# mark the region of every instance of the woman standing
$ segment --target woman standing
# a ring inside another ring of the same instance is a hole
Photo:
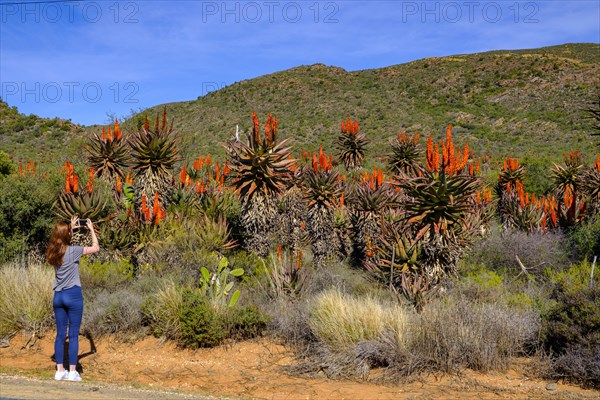
[[[83,299],[79,271],[79,260],[84,255],[95,253],[99,251],[98,240],[91,220],[87,219],[87,227],[92,237],[92,247],[71,246],[72,231],[79,227],[77,216],[74,216],[69,224],[65,222],[59,222],[54,226],[46,253],[46,261],[55,267],[55,276],[53,305],[56,321],[57,333],[54,346],[57,369],[55,376],[55,380],[82,381],[81,377],[76,370],[78,355],[78,338],[83,312]],[[69,357],[69,371],[65,370],[63,365],[64,359],[64,344],[68,329],[69,339],[68,353]]]

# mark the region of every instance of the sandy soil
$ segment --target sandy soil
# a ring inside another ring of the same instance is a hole
[[[405,399],[600,399],[600,392],[583,389],[577,386],[559,383],[555,389],[546,387],[550,382],[528,378],[524,375],[522,366],[527,360],[516,361],[514,368],[503,373],[480,374],[468,371],[461,376],[430,376],[406,385],[390,386],[367,382],[333,381],[325,378],[309,379],[286,375],[282,368],[294,362],[293,354],[289,349],[265,339],[239,343],[212,349],[189,350],[179,349],[171,343],[162,343],[150,337],[128,344],[108,337],[96,343],[97,353],[90,353],[90,343],[81,337],[80,344],[82,383],[53,382],[54,365],[51,359],[53,352],[53,336],[48,334],[29,349],[23,349],[26,337],[15,337],[7,348],[0,348],[0,397],[38,399],[58,398],[67,399],[136,398],[159,399],[191,398],[206,399],[210,398],[277,399],[287,400],[304,399],[376,399],[380,400]]]

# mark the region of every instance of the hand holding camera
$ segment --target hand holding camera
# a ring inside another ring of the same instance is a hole
[[[71,225],[72,229],[77,229],[86,228],[89,230],[93,230],[93,225],[90,219],[81,219],[76,216],[73,216],[71,220]]]

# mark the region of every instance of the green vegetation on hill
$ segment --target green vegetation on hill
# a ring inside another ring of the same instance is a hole
[[[48,161],[63,161],[68,157],[77,154],[85,139],[81,128],[69,120],[41,118],[32,114],[27,116],[19,113],[16,107],[11,107],[0,99],[0,148],[9,154],[16,161],[34,160],[43,162]]]
[[[577,149],[583,152],[585,161],[590,163],[595,151],[592,123],[583,112],[596,100],[600,91],[600,44],[566,44],[546,48],[512,51],[499,51],[425,59],[384,68],[348,72],[341,68],[322,65],[302,66],[236,83],[194,100],[156,106],[145,111],[151,116],[166,106],[175,120],[176,130],[181,138],[181,152],[188,161],[200,154],[225,155],[220,144],[233,135],[237,124],[244,133],[251,129],[250,112],[255,111],[258,115],[275,114],[279,119],[281,137],[293,137],[295,151],[317,150],[320,144],[330,150],[341,121],[348,115],[360,122],[361,130],[371,142],[367,149],[371,159],[382,160],[388,139],[401,130],[441,137],[448,123],[455,125],[456,140],[467,141],[478,157],[488,155],[493,164],[508,156],[521,158],[531,172],[543,171],[562,159],[563,152]],[[0,102],[0,146],[17,160],[56,153],[76,157],[82,142],[77,128],[66,129],[68,122],[19,115],[15,109]],[[124,123],[124,130],[133,129],[143,116],[139,114]],[[99,126],[85,128],[85,135],[100,131]]]
[[[456,126],[457,140],[468,140],[471,148],[479,155],[489,154],[494,161],[506,156],[525,158],[532,163],[543,162],[547,169],[549,161],[559,161],[564,151],[578,149],[589,157],[593,155],[594,145],[591,135],[591,123],[585,119],[583,110],[598,96],[600,79],[600,46],[595,44],[568,44],[540,49],[515,51],[499,51],[439,58],[430,58],[384,68],[350,72],[340,68],[321,65],[304,66],[236,83],[193,101],[167,104],[170,115],[175,116],[184,145],[182,150],[192,156],[209,152],[223,152],[215,145],[234,135],[236,123],[246,132],[251,126],[250,111],[263,115],[269,112],[278,115],[282,137],[294,137],[296,149],[316,150],[320,144],[330,149],[341,122],[347,114],[360,122],[361,129],[371,141],[369,151],[380,158],[384,156],[380,151],[399,130],[416,131],[441,137],[448,122]],[[163,105],[148,110],[152,115]]]

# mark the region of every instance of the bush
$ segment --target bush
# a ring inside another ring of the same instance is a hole
[[[80,264],[80,275],[83,287],[88,289],[99,288],[111,289],[130,280],[133,275],[133,266],[127,259],[121,259],[117,262],[113,263],[109,262],[103,262],[96,260],[92,261],[86,257],[81,259]]]
[[[425,307],[421,315],[417,316],[410,334],[408,347],[413,355],[434,370],[452,372],[467,368],[484,372],[491,370],[506,369],[511,357],[523,354],[535,340],[539,327],[539,318],[534,311],[517,311],[504,305],[477,303],[458,297],[450,297],[435,302]]]
[[[7,153],[3,152],[5,151],[0,151],[0,179],[4,176],[9,175],[15,171],[16,171],[16,166],[11,160]]]
[[[309,325],[309,313],[306,301],[293,301],[287,298],[278,298],[264,306],[271,317],[270,326],[274,333],[287,343],[288,345],[301,347],[305,344],[316,341]]]
[[[586,258],[591,261],[595,255],[600,257],[600,214],[596,214],[593,218],[586,223],[580,225],[571,231],[570,236],[571,247],[573,252],[574,257],[578,260],[582,260]]]
[[[584,386],[593,388],[600,389],[600,342],[590,346],[580,345],[574,345],[567,348],[565,352],[556,359],[553,365],[553,370],[552,377],[556,379],[562,379],[583,384]]]
[[[600,389],[600,286],[596,285],[592,287],[588,286],[578,285],[576,281],[566,279],[556,284],[552,297],[556,302],[554,308],[545,316],[541,333],[542,342],[545,348],[550,351],[554,361],[552,368],[552,375],[557,378],[562,378]]]
[[[517,231],[500,232],[499,230],[492,230],[491,234],[485,239],[475,245],[468,258],[471,263],[483,265],[494,271],[509,271],[516,275],[521,272],[515,256],[519,258],[530,273],[538,274],[548,267],[558,269],[569,263],[565,236],[559,233],[528,233]]]
[[[393,331],[400,341],[404,333],[406,320],[402,307],[394,306],[386,307],[372,297],[357,298],[343,294],[338,290],[329,290],[318,295],[310,309],[309,324],[314,335],[322,342],[332,349],[345,350],[362,341],[376,339],[387,329]]]
[[[83,326],[95,336],[107,334],[127,335],[135,335],[143,333],[143,316],[141,311],[144,298],[139,294],[127,288],[121,288],[112,292],[105,290],[96,293],[94,296],[86,296],[86,298],[92,298],[84,304],[84,317]]]
[[[143,312],[146,323],[150,326],[151,332],[156,336],[171,340],[179,340],[181,333],[181,329],[180,316],[182,311],[183,299],[181,289],[177,287],[173,281],[165,281],[159,289],[152,295],[147,298],[143,306]]]
[[[188,289],[183,291],[182,295],[183,301],[179,318],[180,318],[181,329],[180,344],[184,347],[196,348],[203,347],[213,347],[221,344],[227,335],[227,330],[223,318],[217,314],[210,304],[207,299],[201,296],[198,290],[194,289]]]
[[[546,348],[556,354],[561,355],[569,348],[576,345],[593,346],[600,343],[600,287],[584,288],[574,291],[567,291],[559,285],[551,297],[556,301],[556,305],[545,318],[542,333],[542,339]]]
[[[240,340],[248,339],[260,336],[267,326],[271,318],[261,312],[258,308],[252,305],[247,305],[247,306],[231,309],[228,319],[229,331],[229,337],[230,337]]]
[[[21,330],[32,332],[40,332],[52,325],[53,319],[53,311],[52,304],[53,294],[54,272],[53,268],[45,265],[35,265],[25,268],[12,264],[7,264],[0,267],[0,337],[7,337]]]
[[[52,184],[40,177],[22,177],[15,175],[10,175],[0,179],[0,244],[0,262],[8,261],[20,254],[26,253],[47,241],[54,219],[54,215],[52,211],[52,206],[55,199],[55,193]]]

